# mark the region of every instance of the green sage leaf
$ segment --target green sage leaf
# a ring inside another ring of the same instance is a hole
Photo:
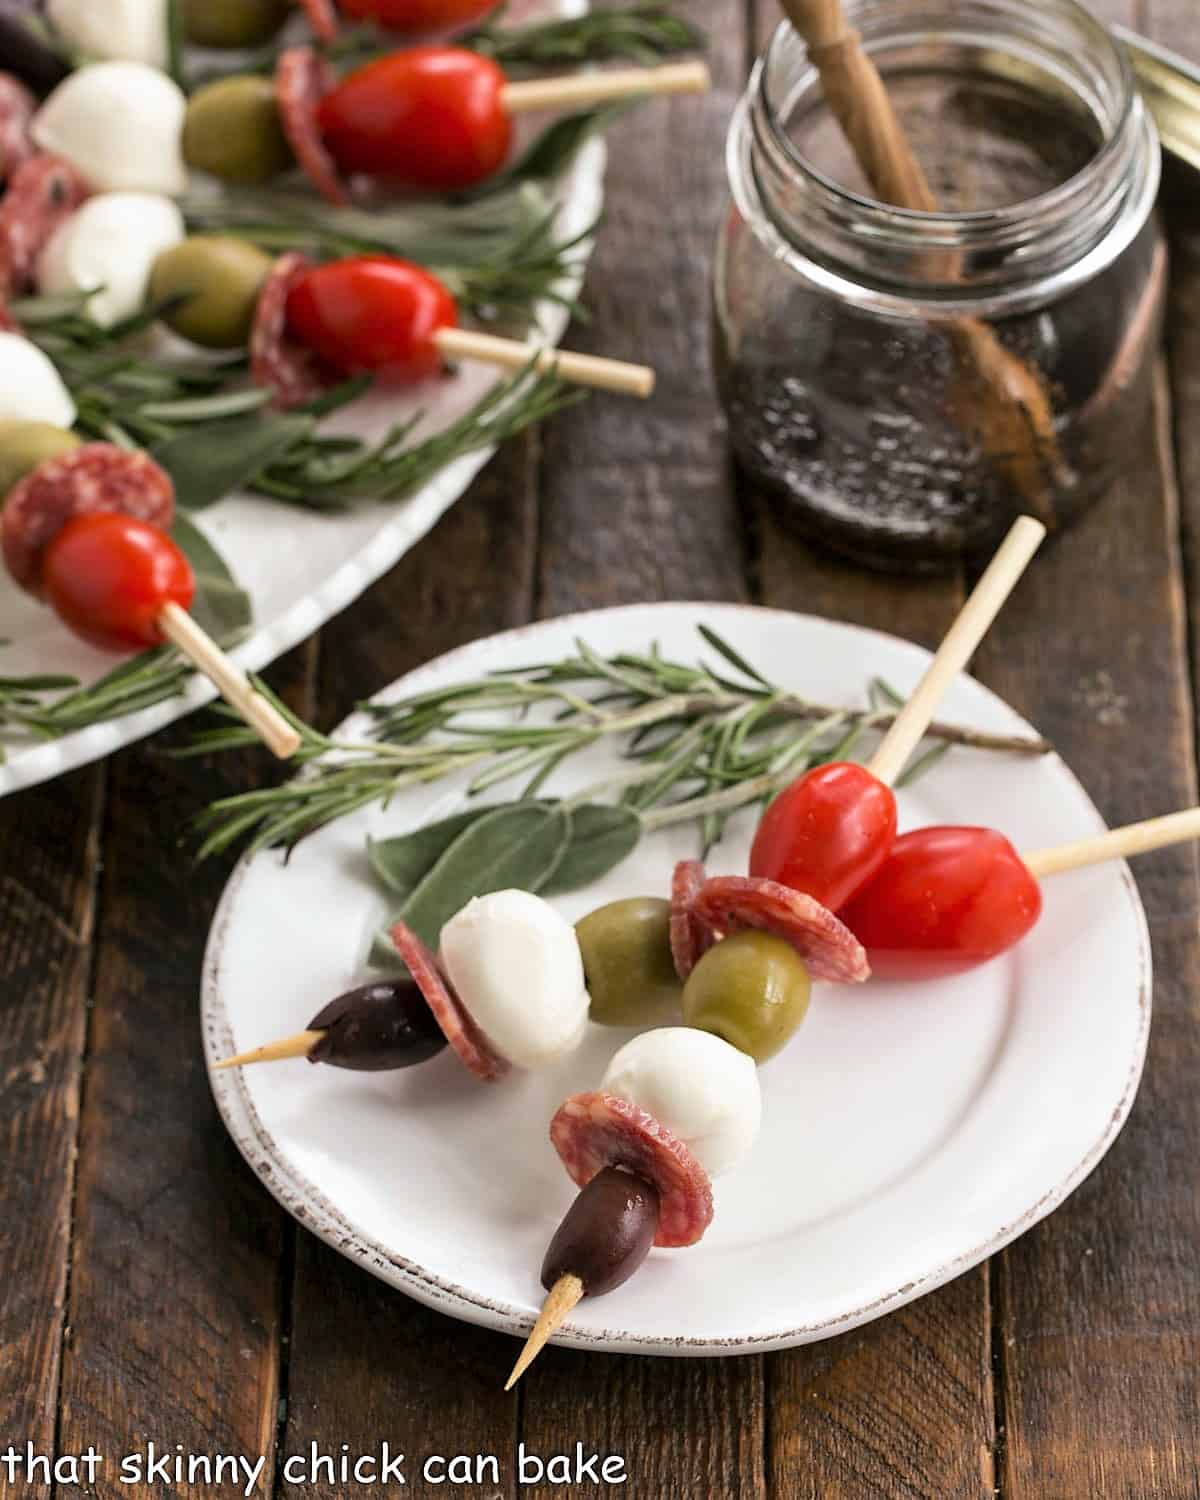
[[[247,486],[275,462],[313,432],[316,422],[307,415],[255,413],[251,415],[186,426],[152,448],[153,457],[169,472],[175,484],[178,505],[185,510],[201,510],[237,490]]]
[[[437,947],[443,925],[473,898],[504,889],[515,888],[536,892],[552,879],[566,852],[571,837],[571,815],[561,806],[550,808],[536,804],[509,804],[493,810],[464,829],[444,852],[402,906],[399,915],[432,949]],[[396,968],[400,962],[385,933],[376,941],[371,961],[382,967]]]
[[[182,513],[177,512],[172,527],[171,536],[191,563],[196,579],[196,593],[191,612],[199,625],[218,641],[224,641],[249,627],[253,620],[252,606],[248,595],[238,585],[224,560],[208,538]]]
[[[495,806],[481,805],[453,815],[434,823],[419,827],[405,834],[381,840],[367,839],[367,855],[373,871],[381,884],[394,893],[407,897],[411,893],[458,836],[468,827],[496,810]]]
[[[545,896],[562,894],[582,889],[601,878],[634,851],[642,834],[641,820],[633,809],[624,805],[586,804],[573,808],[570,843],[562,859],[549,879],[542,884],[539,893]]]

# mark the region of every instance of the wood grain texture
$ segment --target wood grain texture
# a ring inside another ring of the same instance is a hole
[[[1200,1063],[1197,851],[1185,846],[1140,858],[1135,867],[1154,942],[1155,1014],[1147,1072],[1129,1124],[1104,1162],[1066,1205],[1003,1254],[999,1284],[1000,1350],[1005,1377],[1006,1444],[1001,1490],[1009,1500],[1084,1500],[1154,1495],[1179,1500],[1200,1493],[1196,1414],[1200,1406],[1200,1285],[1195,1274],[1195,1249],[1200,1240],[1200,1192],[1188,1148],[1200,1129],[1200,1099],[1194,1085]],[[1160,382],[1157,431],[1148,431],[1126,479],[1082,524],[1048,548],[980,656],[981,675],[1054,740],[1112,824],[1196,802],[1184,602],[1164,383]]]
[[[449,1486],[423,1483],[420,1463],[432,1453],[496,1454],[507,1472],[516,1441],[516,1402],[501,1391],[512,1359],[512,1341],[427,1310],[374,1278],[300,1230],[291,1310],[284,1456],[309,1454],[313,1442],[325,1453],[377,1453],[382,1439],[407,1456],[405,1493],[418,1500],[447,1493]],[[428,537],[353,608],[324,630],[319,720],[332,726],[359,701],[429,658],[483,635],[524,623],[531,617],[537,526],[538,442],[529,435],[508,446]],[[321,1500],[378,1493],[363,1485],[332,1482],[324,1474],[302,1494]],[[513,1493],[504,1481],[479,1491],[488,1496]],[[281,1482],[279,1494],[301,1493]]]
[[[201,1053],[197,1009],[205,934],[229,867],[220,861],[196,867],[183,844],[186,819],[210,800],[276,773],[262,751],[217,762],[167,759],[162,750],[189,732],[184,726],[150,745],[132,748],[112,761],[88,1070],[82,1112],[68,1313],[71,1336],[63,1357],[60,1447],[76,1453],[92,1443],[110,1458],[94,1493],[102,1500],[163,1494],[158,1483],[120,1483],[119,1457],[154,1442],[159,1453],[270,1455],[276,1419],[282,1216],[242,1162],[214,1111]],[[301,648],[271,674],[303,713],[309,708],[312,648]],[[231,1491],[200,1483],[172,1489],[198,1499]]]
[[[740,0],[715,0],[697,17],[709,35],[714,87],[709,96],[647,102],[609,133],[610,166],[604,224],[585,294],[593,322],[572,333],[572,344],[588,351],[648,361],[660,371],[659,389],[649,404],[597,399],[556,419],[545,431],[545,502],[539,569],[539,613],[549,615],[600,605],[671,598],[741,598],[744,592],[744,539],[729,477],[723,422],[713,393],[708,344],[711,255],[727,197],[723,143],[736,99],[744,82],[745,30]]]
[[[3,1097],[4,1172],[0,1177],[0,1219],[3,1223],[5,1289],[0,1305],[0,1444],[32,1442],[39,1453],[54,1449],[82,1063],[87,1025],[86,1001],[93,936],[105,772],[92,768],[0,803],[0,1091]],[[0,1474],[0,1495],[41,1500],[51,1488],[41,1480],[10,1483]]]

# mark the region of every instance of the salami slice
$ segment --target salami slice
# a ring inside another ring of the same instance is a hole
[[[287,329],[287,300],[294,282],[309,269],[310,263],[300,253],[290,253],[279,258],[260,290],[250,342],[250,370],[254,383],[274,393],[274,404],[278,409],[289,410],[306,405],[319,397],[327,387],[319,359],[314,352],[289,337]]]
[[[331,42],[336,39],[338,32],[338,17],[332,0],[300,0],[314,34],[323,42]]]
[[[416,934],[402,922],[396,922],[390,931],[390,938],[408,968],[450,1045],[470,1072],[485,1082],[495,1081],[510,1071],[510,1064],[497,1054],[478,1027],[442,973],[434,955]]]
[[[15,486],[4,502],[0,533],[5,561],[14,580],[26,591],[40,596],[42,560],[47,547],[65,524],[77,515],[99,512],[117,512],[131,516],[165,531],[170,529],[174,516],[174,488],[171,478],[150,456],[105,443],[92,443],[42,463]]]
[[[677,973],[681,980],[686,980],[695,964],[716,939],[717,935],[699,917],[695,911],[695,900],[706,879],[704,864],[696,859],[677,862],[673,876],[671,894],[670,945]]]
[[[341,179],[334,159],[325,146],[320,130],[318,114],[321,101],[334,85],[335,76],[329,64],[313,49],[306,47],[286,49],[279,57],[275,78],[276,94],[284,132],[298,161],[312,183],[326,200],[341,206],[349,201],[349,195]]]
[[[836,916],[812,897],[776,882],[762,878],[729,876],[708,878],[695,898],[694,909],[700,919],[722,935],[747,927],[770,931],[790,943],[804,959],[814,978],[844,983],[860,983],[869,977],[870,969],[865,950],[850,931]]]
[[[605,1167],[620,1166],[653,1183],[660,1195],[660,1218],[654,1245],[664,1248],[679,1248],[699,1242],[713,1218],[711,1179],[686,1147],[651,1114],[623,1097],[599,1092],[586,1092],[570,1096],[558,1109],[550,1125],[550,1139],[571,1178],[582,1188]]]
[[[0,206],[0,288],[8,295],[25,293],[33,288],[38,259],[57,229],[73,214],[89,195],[87,184],[71,164],[60,158],[49,155],[36,155],[25,161],[12,176]]]
[[[19,168],[34,155],[36,149],[30,133],[30,126],[38,105],[35,96],[22,82],[11,74],[0,72],[0,180],[10,179]]]

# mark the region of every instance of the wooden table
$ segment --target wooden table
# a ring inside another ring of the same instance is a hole
[[[1131,1121],[1107,1159],[1063,1208],[997,1258],[886,1320],[811,1348],[739,1359],[693,1361],[549,1353],[516,1397],[500,1393],[515,1343],[431,1313],[372,1279],[288,1220],[242,1164],[216,1117],[201,1059],[196,1000],[205,933],[228,868],[192,865],[179,846],[184,820],[212,797],[275,775],[263,756],[179,762],[161,756],[171,736],[0,804],[0,1050],[5,1146],[0,1191],[0,1442],[71,1454],[95,1445],[109,1460],[94,1492],[103,1497],[151,1492],[118,1483],[115,1458],[148,1441],[199,1453],[371,1452],[383,1437],[402,1450],[510,1456],[520,1440],[542,1454],[584,1446],[626,1456],[629,1481],[607,1492],[657,1497],[987,1500],[1173,1500],[1200,1495],[1200,1015],[1200,890],[1193,848],[1161,852],[1137,865],[1156,950],[1155,1020],[1149,1066]],[[658,363],[662,390],[651,405],[599,398],[510,447],[422,545],[353,608],[280,664],[271,677],[301,714],[329,726],[377,687],[448,647],[539,616],[622,601],[673,598],[755,600],[877,626],[933,645],[969,581],[913,582],[877,578],[828,561],[778,531],[757,497],[732,475],[707,370],[708,260],[724,196],[722,140],[735,97],[773,8],[763,0],[708,0],[717,88],[709,99],[653,104],[615,132],[607,223],[588,290],[595,321],[577,343]],[[1155,414],[1123,485],[1075,531],[1046,548],[979,656],[978,675],[1052,736],[1114,824],[1197,801],[1192,634],[1200,604],[1200,216],[1173,215],[1174,286]],[[1103,12],[1200,56],[1200,17],[1192,0],[1106,0]],[[516,1494],[512,1479],[470,1490],[424,1484],[410,1471],[407,1495]],[[2,1477],[0,1494],[42,1499],[51,1487]],[[380,1492],[318,1482],[303,1492],[319,1498]],[[584,1494],[539,1485],[522,1495]]]

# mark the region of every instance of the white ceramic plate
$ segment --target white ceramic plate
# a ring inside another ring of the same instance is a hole
[[[1021,948],[966,976],[919,985],[818,986],[802,1032],[762,1073],[765,1124],[751,1159],[715,1184],[716,1220],[698,1247],[652,1254],[644,1268],[617,1293],[581,1304],[559,1338],[572,1346],[662,1354],[719,1354],[800,1344],[855,1326],[908,1302],[979,1262],[1055,1208],[1098,1162],[1124,1123],[1141,1072],[1150,1016],[1150,951],[1141,905],[1126,866],[1111,864],[1047,881],[1043,919]],[[540,1296],[537,1275],[545,1245],[575,1193],[546,1138],[550,1116],[567,1093],[596,1086],[608,1058],[628,1033],[592,1026],[580,1053],[556,1069],[482,1087],[447,1053],[410,1072],[369,1077],[293,1062],[212,1075],[218,1107],[246,1159],[279,1201],[318,1235],[397,1288],[452,1315],[516,1333],[530,1327]],[[367,877],[363,843],[448,813],[461,791],[442,785],[345,819],[304,842],[286,865],[275,851],[241,863],[227,888],[211,933],[203,990],[204,1045],[211,1061],[301,1028],[325,1001],[361,978],[369,937],[388,913]],[[560,619],[481,641],[432,663],[386,691],[384,698],[568,653],[578,635],[603,652],[660,644],[669,655],[691,661],[704,651],[694,626],[706,620],[772,678],[819,701],[857,703],[873,675],[910,689],[928,661],[924,650],[885,635],[781,612],[736,606],[669,604],[631,607]],[[902,824],[990,822],[1028,849],[1097,833],[1102,820],[1071,772],[1055,756],[1035,760],[957,750],[900,799]],[[695,851],[692,829],[656,833],[596,887],[557,903],[569,919],[620,895],[665,893],[675,859]],[[991,693],[965,677],[952,690],[942,716],[999,733],[1031,732],[1028,724]],[[752,820],[747,814],[709,859],[713,873],[744,871]],[[594,781],[613,760],[600,751],[560,783],[566,789]]]
[[[442,470],[430,484],[403,502],[375,507],[367,503],[341,514],[318,514],[245,495],[235,495],[192,518],[211,537],[252,601],[255,624],[252,634],[231,654],[246,670],[261,670],[347,606],[416,544],[468,487],[492,453],[485,451],[464,457]],[[181,695],[141,712],[91,726],[50,742],[1,737],[0,796],[60,775],[153,733],[217,696],[205,678],[195,677]],[[63,673],[89,684],[113,669],[117,659],[79,642],[64,629],[52,613],[3,578],[0,583],[0,655],[0,675]],[[377,439],[396,421],[420,409],[429,415],[417,436],[444,428],[470,408],[501,377],[487,366],[464,364],[453,381],[431,381],[414,390],[369,397],[336,418],[334,428]],[[584,233],[597,222],[602,208],[605,150],[602,140],[587,144],[560,185],[560,230],[564,240]],[[507,16],[514,23],[541,15],[572,15],[586,10],[585,0],[515,0]],[[537,316],[542,339],[557,344],[567,329],[568,315],[558,303],[546,303]]]

